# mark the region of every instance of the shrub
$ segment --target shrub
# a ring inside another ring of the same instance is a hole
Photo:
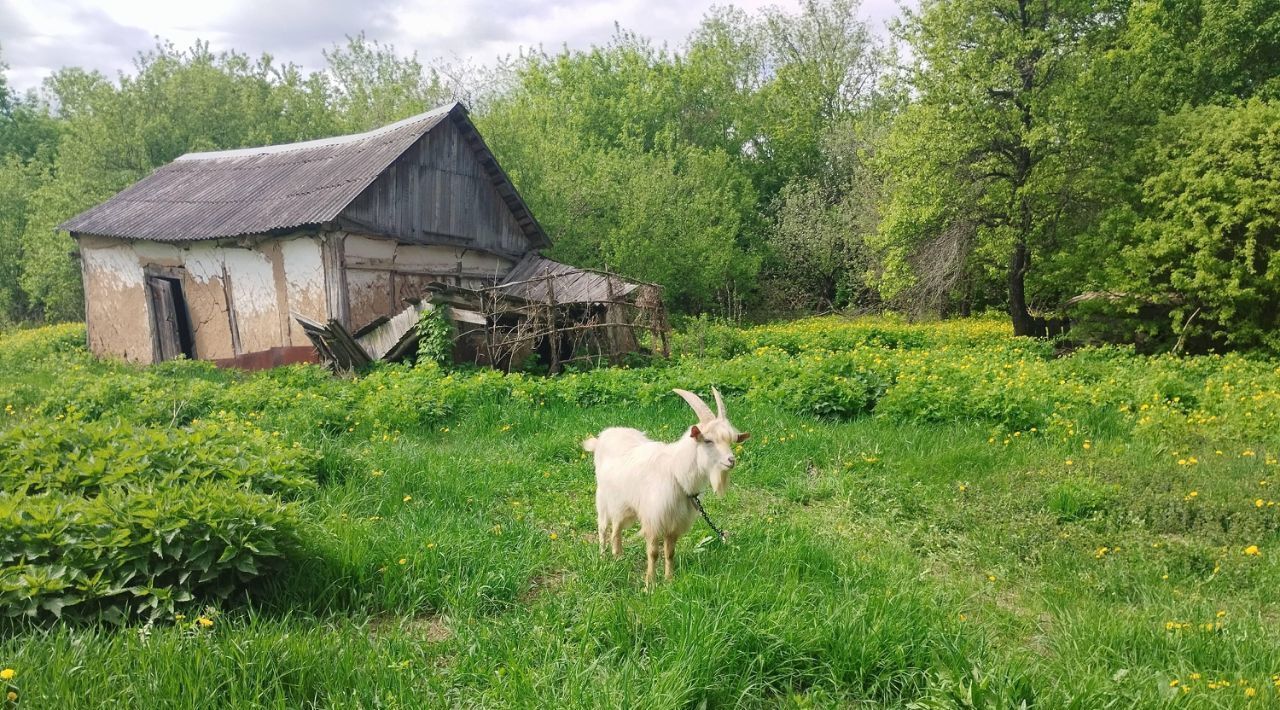
[[[200,483],[174,487],[150,485],[113,487],[89,498],[54,490],[39,495],[0,492],[0,604],[0,613],[9,617],[95,619],[121,622],[136,614],[152,620],[172,614],[186,602],[221,600],[278,566],[298,543],[298,516],[292,507],[269,496],[244,490],[227,483]]]
[[[0,433],[0,489],[35,494],[54,492],[93,498],[104,489],[119,485],[173,487],[209,482],[262,492],[289,494],[314,485],[308,474],[315,457],[299,448],[284,447],[263,432],[232,421],[202,422],[180,429],[156,429],[121,423],[36,420]]]
[[[298,544],[299,519],[294,508],[277,497],[310,487],[315,456],[261,431],[230,419],[195,423],[179,429],[158,429],[122,423],[65,419],[29,420],[0,434],[0,611],[4,616],[100,618],[118,622],[137,614],[153,620],[188,602],[224,599],[278,566]]]

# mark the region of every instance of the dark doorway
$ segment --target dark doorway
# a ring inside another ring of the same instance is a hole
[[[194,336],[189,311],[185,299],[180,278],[150,275],[147,278],[148,295],[152,313],[153,341],[158,361],[172,360],[182,354],[189,359],[195,359]]]

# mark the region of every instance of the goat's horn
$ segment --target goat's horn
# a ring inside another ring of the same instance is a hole
[[[674,389],[673,391],[686,401],[694,411],[698,418],[700,423],[704,423],[712,420],[716,418],[703,400],[693,393],[682,389]]]
[[[717,418],[724,418],[726,414],[724,402],[720,393],[717,389],[713,387],[712,390],[717,407]]]

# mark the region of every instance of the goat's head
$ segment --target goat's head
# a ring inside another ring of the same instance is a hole
[[[714,415],[704,401],[692,392],[680,389],[673,390],[688,403],[698,417],[699,422],[688,430],[688,435],[697,442],[697,462],[699,467],[707,473],[714,491],[719,495],[727,489],[731,470],[737,462],[733,447],[747,439],[749,434],[737,430],[728,419],[721,393],[712,388],[718,411]]]

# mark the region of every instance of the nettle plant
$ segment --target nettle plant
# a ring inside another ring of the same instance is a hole
[[[186,604],[227,599],[276,569],[300,548],[300,519],[294,504],[281,500],[311,486],[315,457],[259,431],[227,422],[161,430],[126,424],[73,421],[29,421],[0,435],[0,617],[100,619],[118,623],[137,617],[152,620],[169,616]]]

